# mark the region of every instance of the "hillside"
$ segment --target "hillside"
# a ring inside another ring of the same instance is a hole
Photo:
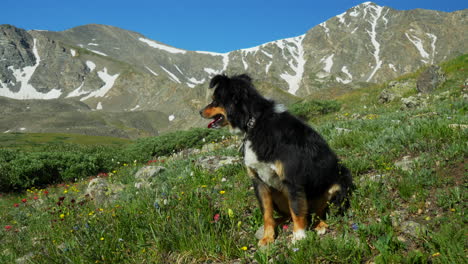
[[[184,50],[147,38],[141,34],[107,25],[85,25],[59,32],[40,30],[26,31],[11,25],[0,25],[0,96],[11,99],[8,104],[22,104],[14,100],[44,100],[51,104],[69,104],[66,111],[54,120],[40,109],[32,115],[22,112],[12,125],[12,118],[0,118],[0,127],[3,131],[20,132],[22,128],[28,128],[30,132],[43,132],[48,125],[47,131],[81,133],[135,138],[199,126],[198,109],[207,102],[207,82],[216,74],[223,73],[234,74],[247,72],[256,80],[258,88],[279,101],[289,104],[310,96],[325,94],[331,90],[356,89],[371,84],[384,82],[416,70],[423,66],[434,64],[468,53],[466,42],[467,36],[466,9],[450,13],[420,9],[401,11],[369,2],[365,2],[325,21],[299,36],[274,41],[255,47],[223,53]],[[116,125],[124,121],[118,117],[130,112],[135,113],[132,117],[139,120],[139,124]],[[68,120],[75,114],[80,121],[73,127]],[[83,103],[88,107],[83,114]],[[0,113],[6,112],[0,104]],[[155,115],[154,119],[148,119],[148,115]]]
[[[330,214],[327,221],[329,228],[324,236],[308,230],[306,240],[291,245],[291,223],[279,227],[277,240],[271,247],[259,249],[254,235],[262,223],[261,214],[237,149],[238,139],[225,137],[220,130],[197,130],[168,134],[158,137],[139,140],[122,148],[107,149],[94,159],[82,161],[92,165],[107,162],[112,168],[92,178],[77,179],[61,184],[31,188],[21,193],[0,194],[0,263],[48,263],[52,262],[73,263],[298,263],[464,263],[466,258],[466,201],[468,124],[467,105],[468,95],[466,74],[468,55],[463,55],[439,65],[444,77],[432,91],[419,94],[417,90],[429,68],[425,67],[418,71],[385,83],[354,90],[340,90],[333,99],[342,106],[338,111],[311,116],[311,125],[322,134],[352,172],[356,185],[349,210],[342,216]],[[12,156],[0,155],[2,166],[8,166]],[[33,161],[27,168],[39,168],[41,162]],[[142,170],[153,171],[153,176],[136,173]],[[75,147],[72,151],[77,154],[83,149]],[[18,179],[9,174],[12,181]]]

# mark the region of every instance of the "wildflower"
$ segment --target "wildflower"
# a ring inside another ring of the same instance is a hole
[[[225,192],[226,191],[222,190],[218,192],[221,194],[225,194]]]
[[[101,237],[100,240],[102,241],[106,238],[103,237]]]
[[[63,193],[66,194],[68,193],[68,190],[64,190]]]
[[[38,196],[34,196],[33,198],[34,200],[38,200]]]
[[[241,227],[242,223],[242,221],[238,221],[237,225],[239,229]]]
[[[125,240],[121,238],[120,239],[119,237],[118,242],[123,242]]]
[[[240,248],[242,249],[240,250],[246,251],[248,248],[246,246],[244,246]]]
[[[43,193],[46,195],[48,195],[50,193],[46,190],[45,189]]]
[[[66,216],[64,214],[60,214],[60,218],[64,219],[63,218]]]
[[[25,198],[21,200],[24,204],[25,203],[27,202],[27,199]]]
[[[160,209],[160,206],[158,202],[154,202],[154,206],[156,209]]]
[[[451,212],[455,212],[457,210],[453,208],[450,209]]]
[[[8,231],[12,229],[12,226],[10,225],[6,225],[5,227],[6,231]]]
[[[201,188],[207,188],[207,185],[201,185]]]
[[[15,207],[19,207],[19,204],[18,203],[14,203],[13,207],[14,206]]]
[[[95,213],[92,211],[87,215],[91,216]]]
[[[441,255],[440,252],[437,252],[433,254],[432,253],[432,257],[437,257]]]
[[[214,222],[218,222],[220,218],[220,214],[215,214],[213,217]]]
[[[291,249],[295,252],[299,251],[299,248],[293,248]]]
[[[285,224],[285,225],[282,226],[282,228],[284,231],[288,230],[289,226]]]
[[[358,230],[358,224],[354,223],[351,225],[351,226],[353,230]]]
[[[228,215],[231,219],[232,218],[234,217],[234,213],[232,209],[229,208],[228,211]]]

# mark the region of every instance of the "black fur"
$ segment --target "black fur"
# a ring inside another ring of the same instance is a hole
[[[284,168],[285,179],[282,183],[287,188],[290,197],[301,197],[309,200],[317,198],[325,192],[334,184],[339,184],[341,189],[334,197],[331,202],[336,204],[339,208],[344,209],[348,206],[347,197],[353,185],[351,175],[348,169],[342,164],[323,138],[312,128],[288,112],[275,113],[275,102],[262,97],[253,86],[251,78],[246,74],[230,77],[223,75],[217,75],[211,80],[210,88],[215,88],[213,96],[213,104],[223,107],[226,111],[227,119],[232,127],[246,133],[246,140],[251,141],[251,146],[259,161],[269,163],[281,161]],[[292,209],[297,213],[296,198],[292,202]],[[256,121],[251,128],[247,123],[252,119]]]

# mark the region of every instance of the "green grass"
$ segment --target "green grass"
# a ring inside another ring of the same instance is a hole
[[[352,91],[336,98],[342,106],[342,110],[312,117],[312,126],[322,134],[352,172],[357,187],[351,198],[351,208],[342,216],[329,214],[327,234],[319,236],[311,230],[307,232],[307,239],[291,245],[291,226],[279,228],[276,243],[265,249],[258,249],[254,233],[263,223],[250,182],[242,164],[229,165],[213,172],[203,170],[196,164],[198,159],[207,155],[238,155],[237,150],[227,147],[233,139],[221,140],[219,149],[207,153],[191,154],[183,158],[168,158],[171,149],[181,149],[178,143],[186,141],[198,147],[198,143],[203,142],[198,133],[180,134],[174,142],[169,138],[143,140],[132,149],[144,152],[159,150],[159,155],[167,155],[152,164],[165,166],[166,170],[153,180],[153,187],[148,189],[136,189],[133,175],[146,161],[119,165],[107,178],[109,182],[125,186],[116,200],[103,204],[98,204],[82,195],[90,179],[46,187],[48,194],[41,188],[32,188],[25,192],[4,194],[0,198],[0,263],[12,263],[25,256],[30,263],[285,263],[466,263],[466,236],[468,232],[466,212],[467,155],[468,129],[450,128],[450,124],[468,124],[467,104],[463,97],[464,70],[467,55],[442,65],[446,71],[448,80],[429,97],[427,106],[415,109],[401,110],[399,102],[378,104],[378,95],[383,86],[375,86]],[[413,162],[409,169],[402,169],[395,164],[408,155]],[[408,231],[409,224],[416,226],[415,231]]]

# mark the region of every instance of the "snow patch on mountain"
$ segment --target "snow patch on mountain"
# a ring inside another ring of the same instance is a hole
[[[434,64],[434,60],[436,52],[436,46],[435,44],[437,40],[437,36],[433,34],[429,33],[426,33],[427,37],[428,35],[430,39],[431,37],[431,46],[432,50],[431,57],[431,64]]]
[[[333,58],[335,54],[331,54],[331,55],[324,57],[320,60],[320,62],[324,62],[325,65],[323,69],[324,71],[330,73],[331,71],[331,69],[333,65]]]
[[[158,74],[152,70],[152,69],[145,65],[145,67],[149,72],[150,70],[150,74],[151,72],[154,76],[158,76]]]
[[[368,82],[372,79],[376,72],[380,69],[382,64],[382,60],[380,58],[380,44],[377,40],[377,32],[376,30],[379,18],[380,18],[382,13],[383,7],[375,5],[371,5],[371,2],[366,2],[362,5],[367,5],[366,12],[367,13],[368,8],[370,13],[371,18],[368,22],[370,23],[371,27],[371,31],[367,30],[366,30],[371,39],[371,42],[374,48],[373,56],[374,56],[375,61],[375,65],[373,70],[366,81]]]
[[[172,47],[157,43],[155,41],[140,37],[138,40],[145,43],[151,47],[158,49],[163,50],[170,53],[176,54],[178,53],[185,54],[186,52],[187,51],[176,48]]]
[[[423,59],[421,61],[424,63],[428,63],[429,55],[430,54],[426,52],[424,48],[423,43],[421,39],[414,35],[411,35],[406,32],[405,33],[406,36],[412,44],[416,47],[420,54]],[[410,32],[414,32],[416,31],[411,29]]]
[[[90,61],[86,61],[86,66],[89,68],[90,72],[94,71],[95,67],[96,69],[96,64],[94,62]]]
[[[181,83],[181,82],[177,77],[177,76],[165,68],[166,67],[160,66],[169,76],[171,80],[175,81],[173,82]]]
[[[87,50],[88,50],[99,55],[104,56],[108,56],[108,55],[102,52],[94,50],[88,48]]]
[[[341,71],[347,75],[347,79],[345,79],[338,77],[336,79],[337,81],[342,83],[345,84],[352,82],[353,78],[348,69],[347,66],[343,66],[341,70]]]
[[[71,92],[66,96],[66,98],[75,97],[83,95],[89,93],[89,91],[83,91],[82,88],[84,84],[84,81],[83,81],[80,86]]]
[[[16,80],[16,83],[20,83],[20,88],[18,92],[13,92],[9,90],[7,84],[0,82],[0,96],[8,97],[15,99],[54,99],[59,97],[62,93],[60,89],[53,89],[46,93],[39,92],[29,83],[36,70],[40,63],[41,59],[38,52],[37,44],[37,40],[35,38],[33,41],[33,53],[36,59],[36,63],[32,66],[27,66],[21,69],[16,69],[12,66],[7,68],[12,72]]]
[[[103,68],[103,70],[97,72],[98,75],[104,83],[104,85],[97,90],[91,92],[86,96],[80,99],[82,101],[86,100],[92,97],[104,97],[108,91],[112,88],[116,80],[119,76],[119,74],[111,75],[108,73],[107,68]]]
[[[300,83],[302,79],[304,71],[305,62],[304,54],[304,50],[302,44],[303,38],[304,40],[305,34],[297,37],[286,39],[283,41],[285,45],[290,54],[289,58],[291,58],[288,62],[289,66],[294,73],[285,72],[279,76],[288,83],[289,87],[288,92],[295,95],[300,86]]]

